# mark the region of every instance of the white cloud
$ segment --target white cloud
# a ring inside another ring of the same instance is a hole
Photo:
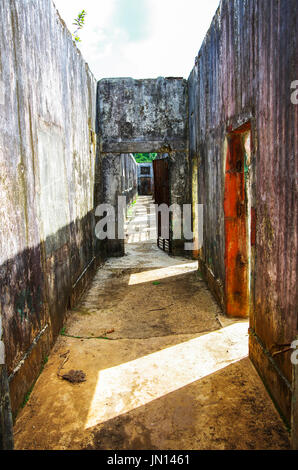
[[[84,56],[96,78],[110,77],[131,76],[135,78],[154,78],[158,76],[183,76],[187,78],[193,66],[195,58],[217,8],[219,0],[173,0],[138,0],[138,11],[134,11],[135,0],[54,0],[57,8],[71,31],[75,28],[72,25],[73,20],[82,9],[86,9],[87,13],[84,29],[79,33],[82,40],[79,46]],[[134,27],[132,19],[141,18],[142,23]]]

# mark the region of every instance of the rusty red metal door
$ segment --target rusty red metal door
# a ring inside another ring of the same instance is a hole
[[[162,159],[157,159],[153,161],[154,181],[154,194],[155,204],[159,205],[166,204],[169,208],[170,204],[169,179],[169,161],[167,157]],[[162,219],[160,212],[159,211],[157,219],[157,244],[159,248],[170,253],[171,251],[171,242],[170,231],[168,238],[162,238],[163,228],[162,224],[166,224],[166,221]],[[169,216],[168,226],[171,226],[170,214]]]
[[[245,155],[243,135],[251,129],[248,123],[237,130],[232,132],[228,136],[228,149],[226,162],[225,183],[224,211],[225,219],[225,281],[226,311],[227,315],[238,317],[246,317],[249,313],[249,274],[248,241],[248,228],[246,191],[245,182]]]

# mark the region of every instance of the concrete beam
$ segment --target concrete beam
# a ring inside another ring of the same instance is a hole
[[[173,140],[165,141],[161,140],[153,141],[149,140],[139,141],[133,141],[115,142],[108,140],[103,139],[100,144],[101,153],[151,153],[162,153],[176,151],[186,151],[187,149],[185,140]]]

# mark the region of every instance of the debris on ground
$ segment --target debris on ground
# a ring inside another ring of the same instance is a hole
[[[81,370],[71,370],[66,374],[62,375],[62,379],[66,380],[74,384],[77,383],[81,383],[86,381],[86,374]]]
[[[63,359],[60,364],[57,372],[57,376],[61,378],[60,372],[63,367],[68,360],[69,360],[70,350],[69,350],[64,353],[60,355],[60,358],[64,358]]]
[[[65,364],[69,359],[70,354],[70,350],[69,350],[59,356],[63,359],[62,360],[58,369],[57,374],[58,377],[64,380],[66,380],[73,384],[78,383],[85,382],[86,380],[86,374],[81,370],[70,370],[68,373],[61,375],[60,372],[63,368]]]

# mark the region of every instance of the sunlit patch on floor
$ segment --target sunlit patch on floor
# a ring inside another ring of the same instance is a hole
[[[165,267],[165,268],[156,269],[139,273],[131,274],[129,280],[128,285],[134,285],[142,283],[147,282],[153,281],[179,275],[185,274],[190,272],[197,271],[198,267],[198,263],[197,261],[191,262],[183,264]]]
[[[123,364],[99,372],[97,383],[85,426],[86,429],[107,421],[166,395],[228,366],[248,356],[248,322],[240,322],[214,332],[209,333],[188,341]]]

